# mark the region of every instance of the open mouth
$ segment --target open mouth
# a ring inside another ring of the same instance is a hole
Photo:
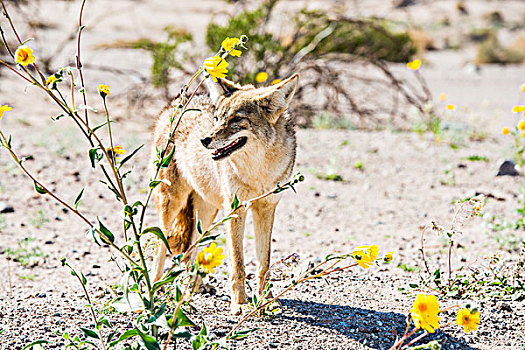
[[[215,150],[212,154],[212,159],[217,160],[227,157],[229,155],[246,144],[247,138],[248,137],[240,137],[235,140],[231,143],[225,147]]]

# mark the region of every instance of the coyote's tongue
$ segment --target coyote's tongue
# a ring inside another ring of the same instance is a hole
[[[212,154],[212,159],[217,160],[225,157],[229,155],[234,151],[242,147],[246,143],[247,139],[246,137],[241,137],[239,138],[238,138],[228,145],[222,148],[215,150]]]

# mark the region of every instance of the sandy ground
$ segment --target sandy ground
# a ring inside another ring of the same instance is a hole
[[[394,251],[394,262],[364,271],[357,269],[300,286],[282,298],[283,313],[275,318],[251,321],[245,327],[261,327],[251,336],[230,346],[240,349],[387,349],[404,329],[405,316],[416,295],[398,290],[419,279],[417,271],[405,271],[397,266],[422,267],[418,251],[422,227],[434,219],[446,226],[451,222],[453,201],[478,193],[491,195],[483,212],[510,220],[516,219],[517,198],[521,177],[495,177],[499,164],[511,155],[511,140],[499,135],[502,126],[517,122],[510,109],[525,98],[518,89],[525,81],[525,66],[483,66],[477,72],[470,63],[475,53],[473,47],[467,45],[458,51],[446,50],[426,54],[423,72],[435,97],[444,91],[458,110],[443,116],[450,130],[442,142],[436,142],[430,134],[383,132],[316,130],[298,130],[298,155],[296,169],[306,175],[306,181],[298,186],[296,194],[286,192],[278,209],[274,230],[273,261],[297,252],[303,261],[321,259],[328,254],[348,252],[357,245],[377,243],[383,252]],[[104,287],[118,279],[118,270],[108,261],[111,252],[85,239],[83,222],[44,196],[39,196],[4,152],[0,152],[0,201],[10,204],[15,212],[0,214],[0,251],[17,248],[17,240],[32,236],[30,247],[38,247],[45,256],[34,259],[27,267],[12,261],[8,269],[5,253],[0,260],[0,328],[6,329],[0,336],[0,349],[21,349],[26,343],[42,337],[57,341],[57,349],[65,346],[51,333],[56,329],[76,331],[89,318],[78,284],[60,264],[62,255],[86,274],[97,306],[105,301]],[[118,122],[114,128],[116,137],[128,150],[149,141],[155,115],[163,104],[158,98],[146,99],[141,107],[129,107],[126,94],[149,74],[150,57],[143,52],[123,50],[95,50],[97,44],[160,34],[167,23],[185,27],[193,33],[197,42],[202,42],[205,25],[212,15],[235,11],[235,7],[219,1],[182,2],[150,1],[94,1],[87,3],[84,61],[130,71],[126,74],[115,74],[86,68],[89,102],[102,111],[100,100],[92,92],[100,82],[111,84],[110,110]],[[98,215],[110,228],[119,226],[109,213],[120,210],[91,169],[83,143],[70,120],[50,121],[57,111],[43,96],[2,69],[0,77],[0,103],[12,105],[14,110],[4,115],[1,127],[13,135],[13,145],[20,155],[34,155],[26,164],[41,180],[71,202],[86,183],[86,193],[80,208],[91,219]],[[478,301],[483,319],[478,332],[468,336],[454,326],[438,332],[432,337],[441,340],[445,349],[523,349],[525,308],[523,302],[488,299]],[[517,258],[516,246],[510,237],[523,237],[523,232],[491,232],[482,218],[475,218],[458,239],[454,267],[498,252],[510,260]],[[59,18],[63,23],[45,31],[35,42],[35,51],[52,55],[58,66],[75,52],[71,43],[54,55],[55,46],[74,26],[78,2],[41,1],[39,18]],[[213,278],[214,291],[196,296],[194,320],[204,320],[217,337],[225,334],[239,319],[229,315],[224,265]],[[435,12],[461,23],[452,1],[425,2],[405,10],[385,8],[382,1],[367,1],[357,7],[348,1],[348,13],[384,16],[425,26]],[[499,8],[510,22],[525,18],[525,7],[518,1],[467,1],[472,26],[489,11]],[[127,189],[133,199],[143,198],[148,176],[146,151],[140,151]],[[254,240],[250,224],[245,237],[247,273],[255,273]],[[314,174],[332,171],[342,176],[345,181],[335,182],[318,179]],[[130,319],[115,314],[107,316],[123,328],[131,327]],[[429,237],[436,251],[444,248],[444,241],[437,237]],[[489,162],[472,162],[465,159],[473,155],[486,156]],[[288,8],[299,8],[305,4],[301,1],[286,1]],[[503,39],[510,41],[521,32],[503,32]],[[147,217],[148,224],[157,225],[154,208]],[[486,135],[481,141],[473,141],[469,135]],[[442,300],[442,306],[453,305],[455,300]],[[436,30],[436,37],[454,34]],[[449,146],[449,141],[460,146],[456,151]],[[92,116],[102,121],[102,112]],[[363,169],[353,168],[361,160]],[[454,320],[450,313],[444,319]],[[319,1],[308,6],[321,6]]]

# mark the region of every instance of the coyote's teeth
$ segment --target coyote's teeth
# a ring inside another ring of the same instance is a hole
[[[241,137],[236,139],[225,147],[215,150],[212,154],[212,158],[216,160],[224,157],[228,155],[232,152],[241,147],[246,143],[247,138],[245,137]]]

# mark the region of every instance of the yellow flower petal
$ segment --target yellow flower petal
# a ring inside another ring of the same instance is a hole
[[[448,104],[446,107],[448,111],[449,110],[454,111],[456,109],[456,105],[452,104]]]
[[[216,247],[216,243],[212,243],[211,245],[206,248],[198,254],[196,262],[198,266],[202,268],[205,272],[210,273],[214,273],[214,268],[222,264],[222,262],[225,257],[222,253],[223,253],[222,247]]]
[[[265,72],[260,72],[256,75],[255,79],[257,83],[260,83],[265,82],[268,78],[268,74]]]
[[[415,71],[419,69],[422,63],[420,59],[416,59],[406,64],[407,68]]]
[[[522,92],[525,92],[525,84],[521,85],[521,88],[520,88]]]
[[[209,74],[212,78],[214,82],[217,82],[217,78],[225,78],[228,71],[227,68],[229,64],[225,60],[218,56],[212,56],[214,57],[207,58],[204,62],[204,67]]]
[[[106,150],[110,151],[114,151],[113,152],[117,158],[118,157],[121,155],[123,155],[127,152],[126,151],[122,146],[119,145],[115,146],[114,146],[112,150],[111,147]]]
[[[391,262],[393,259],[393,252],[390,252],[386,254],[384,258],[385,262]]]
[[[508,135],[510,132],[509,128],[508,127],[504,127],[502,130],[502,134],[504,135]]]
[[[523,120],[519,122],[517,127],[522,131],[525,131],[525,121]]]
[[[518,106],[513,106],[512,111],[514,113],[524,112],[525,110],[525,106],[521,105],[516,105]]]
[[[439,96],[439,100],[442,102],[446,101],[447,97],[448,96],[444,93],[440,93]]]
[[[222,48],[226,51],[230,51],[239,41],[241,39],[237,38],[231,38],[227,37],[226,40],[225,38],[221,44]],[[230,53],[232,56],[236,56],[234,54]]]
[[[434,333],[435,329],[439,329],[439,322],[440,318],[438,315],[440,311],[439,304],[436,297],[433,295],[429,295],[419,294],[416,299],[411,310],[410,311],[414,325],[418,328],[424,329],[430,333]]]
[[[26,66],[35,62],[35,58],[33,55],[33,50],[28,47],[27,45],[23,45],[18,47],[15,53],[15,61],[19,64],[23,66]]]
[[[0,119],[1,119],[4,113],[4,112],[12,110],[11,106],[10,108],[6,103],[6,105],[0,106]]]
[[[459,326],[463,326],[464,332],[468,333],[471,331],[476,331],[478,326],[480,322],[480,314],[476,311],[471,312],[468,308],[464,308],[459,310],[458,310],[456,322]]]
[[[46,79],[46,86],[48,86],[56,82],[57,80],[56,76],[54,74],[50,76]]]
[[[232,56],[240,57],[242,53],[242,51],[235,49],[233,49],[229,54]]]
[[[100,84],[97,89],[100,95],[104,98],[107,96],[109,97],[110,95],[109,89],[110,91],[110,89],[108,85]]]
[[[271,85],[274,85],[279,83],[283,80],[279,79],[274,79],[271,83]]]

